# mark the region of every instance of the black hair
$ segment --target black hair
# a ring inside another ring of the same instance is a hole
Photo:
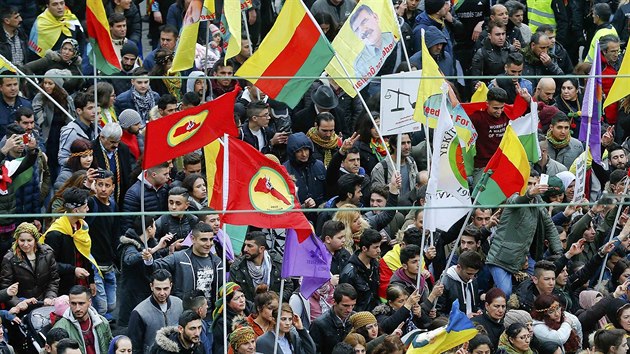
[[[201,320],[200,316],[197,313],[190,310],[186,310],[182,312],[182,313],[179,317],[178,321],[178,325],[184,328],[185,328],[187,324],[193,321],[197,320]]]
[[[84,204],[87,200],[89,196],[89,192],[86,189],[74,187],[70,187],[63,193],[62,197],[65,203],[80,204]]]
[[[477,348],[482,345],[487,345],[490,349],[492,353],[493,351],[493,346],[492,342],[488,336],[483,334],[477,334],[476,336],[472,338],[469,342],[469,352],[472,352],[471,353]]]
[[[604,353],[609,353],[612,346],[619,347],[625,339],[626,334],[625,330],[621,329],[600,329],[595,332],[593,339],[595,350]]]
[[[171,33],[177,38],[179,34],[179,33],[178,29],[174,26],[169,24],[166,24],[159,27],[160,34],[161,33]]]
[[[382,237],[379,232],[373,229],[367,228],[369,229],[364,230],[363,234],[361,236],[359,241],[358,246],[361,250],[365,247],[369,249],[373,244],[380,244],[382,240]]]
[[[92,295],[91,294],[90,288],[89,290],[86,286],[80,285],[75,285],[71,287],[69,291],[69,295],[79,295],[86,294],[88,299],[91,299]]]
[[[119,23],[125,21],[126,23],[126,18],[124,14],[122,13],[113,12],[108,18],[108,23],[111,28],[114,24]]]
[[[364,178],[365,177],[349,173],[342,176],[338,179],[338,196],[339,200],[345,200],[348,198],[348,194],[354,195],[356,190],[357,186],[361,187],[363,183]]]
[[[365,143],[369,144],[372,137],[371,133],[371,129],[375,127],[372,121],[368,112],[363,112],[357,121],[356,126],[356,132],[360,135],[359,140]],[[370,112],[375,120],[380,118],[380,114],[377,112]]]
[[[168,280],[172,282],[172,275],[168,270],[164,269],[157,269],[151,274],[150,279],[151,284],[155,281],[163,281]]]
[[[182,103],[183,105],[192,106],[196,106],[200,105],[201,101],[201,97],[197,93],[190,91],[191,92],[186,92],[182,97]]]
[[[389,138],[388,142],[390,149],[390,151],[395,151],[395,150],[397,147],[397,143],[398,135],[390,135]],[[402,135],[407,135],[411,140],[411,136],[410,133],[404,133],[400,134],[402,140]]]
[[[555,125],[561,122],[569,122],[571,121],[569,117],[563,112],[561,111],[557,111],[551,119],[550,125],[554,126]]]
[[[328,220],[323,224],[320,238],[323,242],[327,236],[332,238],[334,236],[345,229],[345,225],[341,221],[333,220]]]
[[[605,22],[609,22],[610,16],[611,18],[612,12],[610,6],[606,3],[598,3],[593,5],[593,16],[597,16],[598,17]]]
[[[186,198],[184,199],[188,199],[189,195],[188,191],[186,188],[178,186],[171,188],[168,193],[168,196],[182,196]]]
[[[555,272],[556,268],[554,264],[550,261],[546,260],[541,260],[537,262],[536,262],[534,266],[534,276],[539,277],[540,277],[542,271],[551,271]]]
[[[375,193],[387,199],[389,195],[389,190],[387,186],[383,185],[376,185],[371,188],[371,194]]]
[[[21,121],[21,117],[30,117],[34,115],[34,111],[31,108],[23,106],[17,109],[15,113],[15,121],[19,123]]]
[[[259,100],[255,101],[251,101],[247,106],[246,113],[247,119],[249,119],[259,114],[264,110],[269,108],[269,105],[263,101]]]
[[[192,233],[193,237],[197,237],[202,233],[213,233],[213,229],[211,225],[204,223],[197,223],[193,229],[192,228]]]
[[[331,354],[354,354],[355,352],[354,348],[349,344],[344,342],[338,342],[333,348]]]
[[[202,179],[205,183],[206,182],[206,178],[202,175],[198,173],[193,173],[184,177],[182,181],[182,187],[186,188],[189,193],[190,194],[191,194],[194,188],[194,184],[198,179]]]
[[[143,67],[138,67],[134,69],[133,68],[132,75],[136,80],[138,77],[139,76],[145,76],[149,74],[149,72]]]
[[[110,170],[104,169],[100,169],[99,171],[102,176],[103,177],[98,177],[95,179],[108,179],[108,178],[112,179],[113,184],[114,182],[114,175],[112,171]]]
[[[625,154],[626,151],[621,145],[614,143],[612,145],[606,148],[606,149],[608,152],[608,157],[610,160],[612,152],[618,150],[623,150]]]
[[[515,338],[523,329],[527,330],[527,326],[525,323],[515,322],[510,325],[505,331],[506,335],[510,338]]]
[[[487,101],[494,101],[502,103],[506,103],[508,100],[508,95],[506,91],[502,88],[498,87],[493,87],[488,90],[487,97]]]
[[[175,104],[175,106],[178,102],[176,97],[168,93],[161,95],[157,102],[157,104],[158,108],[163,110],[167,108],[167,105],[171,104]]]
[[[10,19],[13,15],[18,14],[19,14],[19,10],[17,7],[13,6],[4,6],[0,7],[0,21],[2,21],[6,19]]]
[[[202,163],[202,156],[200,153],[194,152],[190,152],[192,153],[185,154],[183,158],[183,165],[185,166],[190,165],[194,165]]]
[[[555,33],[555,28],[552,26],[548,24],[545,24],[538,26],[535,32],[537,33],[541,33],[545,34],[546,32],[550,32]]]
[[[507,58],[506,63],[506,65],[514,65],[518,66],[523,65],[524,61],[523,55],[518,52],[514,52],[516,53],[510,53]]]
[[[245,237],[245,241],[254,241],[258,247],[267,247],[266,234],[261,231],[252,231],[248,233],[247,233]]]
[[[46,344],[50,345],[51,347],[54,343],[58,342],[63,339],[69,338],[69,334],[68,333],[65,329],[58,327],[52,327],[46,334]]]
[[[217,71],[218,73],[219,68],[224,67],[229,67],[234,68],[235,66],[233,61],[231,60],[233,59],[228,59],[224,64],[224,56],[221,56],[215,63],[213,66],[212,72],[216,74]]]
[[[463,234],[461,235],[474,237],[476,242],[477,242],[481,241],[482,235],[480,230],[476,227],[472,225],[467,225],[464,229]]]
[[[335,121],[335,118],[331,113],[327,112],[322,112],[318,114],[317,115],[315,121],[315,122],[317,126],[321,125],[321,122],[324,121]]]
[[[497,20],[495,21],[489,21],[487,25],[487,32],[490,34],[494,28],[500,28],[505,30],[506,29],[506,25],[501,22]]]
[[[342,283],[337,286],[336,286],[333,293],[333,298],[335,302],[336,303],[340,303],[342,300],[343,296],[345,296],[353,300],[356,300],[358,296],[357,292],[354,287],[350,284],[346,283]]]
[[[187,293],[186,293],[182,300],[183,300],[182,305],[184,310],[188,310],[195,311],[201,307],[206,300],[205,295],[203,291],[198,289],[194,289]]]
[[[132,228],[136,233],[137,235],[141,237],[144,232],[142,225],[142,218],[144,218],[144,223],[147,228],[153,225],[154,221],[154,216],[147,215],[145,216],[138,216],[134,217],[134,220]]]
[[[74,99],[74,105],[76,109],[83,109],[90,103],[96,103],[93,93],[76,92]]]
[[[404,231],[402,240],[405,244],[406,246],[411,245],[421,246],[421,240],[422,236],[421,232],[418,228],[414,227],[410,227]],[[421,211],[423,210],[419,209],[417,210]],[[417,217],[417,213],[414,218]]]
[[[462,269],[471,268],[476,270],[480,270],[484,265],[483,261],[481,257],[477,252],[471,251],[466,251],[461,253],[458,259],[457,263]]]
[[[421,255],[421,251],[419,246],[412,244],[411,245],[407,245],[403,248],[400,251],[400,258],[401,264],[406,264],[409,260]]]
[[[80,349],[80,345],[78,341],[74,339],[70,338],[65,338],[58,341],[56,349],[58,354],[66,354],[66,353],[69,349],[78,350]]]
[[[409,293],[404,288],[397,284],[392,284],[387,287],[386,292],[386,300],[389,301],[393,301],[404,295],[409,295]]]

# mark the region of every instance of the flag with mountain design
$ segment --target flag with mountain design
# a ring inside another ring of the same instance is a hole
[[[145,151],[143,167],[145,169],[204,147],[225,133],[235,136],[239,133],[234,120],[234,109],[235,99],[241,88],[236,87],[233,91],[229,92],[210,102],[175,113],[168,116],[148,123],[146,127],[145,140]]]
[[[256,149],[247,143],[235,138],[228,138],[227,149],[228,161],[227,166],[222,162],[226,147],[226,143],[209,147],[204,150],[213,154],[215,163],[211,170],[207,170],[209,180],[213,179],[212,196],[209,200],[210,206],[217,210],[223,210],[223,198],[227,198],[226,203],[226,210],[239,212],[227,213],[222,216],[222,222],[234,225],[249,225],[261,228],[288,228],[295,229],[300,243],[305,241],[312,234],[312,227],[300,209],[300,203],[296,196],[296,186],[284,167],[269,159]],[[222,188],[217,184],[220,179]],[[214,172],[215,177],[209,176]],[[228,171],[223,170],[228,167]]]

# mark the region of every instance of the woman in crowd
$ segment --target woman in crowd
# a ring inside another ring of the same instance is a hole
[[[255,313],[250,314],[247,318],[247,321],[254,331],[257,337],[261,336],[266,332],[273,329],[272,325],[274,321],[273,312],[278,308],[279,300],[277,293],[268,290],[268,286],[265,284],[259,284],[256,289],[256,294],[254,298],[254,305]]]
[[[611,277],[608,282],[606,287],[609,293],[613,293],[617,287],[625,282],[630,276],[630,261],[622,258],[616,263],[612,269],[611,273]]]
[[[351,333],[357,333],[361,335],[365,338],[367,351],[369,353],[387,337],[387,334],[383,334],[376,318],[372,313],[365,311],[354,313],[350,318],[350,322],[352,325]],[[399,336],[402,334],[402,330],[396,329],[392,332]]]
[[[145,266],[142,257],[142,252],[145,248],[145,241],[149,251],[156,257],[159,250],[166,248],[170,239],[169,237],[164,237],[158,241],[155,238],[156,227],[153,217],[149,216],[144,216],[144,220],[146,229],[143,230],[142,220],[140,216],[135,218],[133,227],[126,230],[124,235],[120,237],[117,251],[120,258],[121,282],[119,301],[119,315],[117,324],[124,327],[127,326],[130,314],[135,307],[139,303],[150,295],[150,290],[149,285],[150,281],[145,273]]]
[[[83,74],[81,68],[82,61],[79,44],[76,39],[70,38],[64,39],[60,48],[56,51],[50,50],[41,58],[31,62],[25,65],[27,72],[31,72],[36,75],[44,75],[48,70],[52,69],[69,70],[74,77],[63,81],[63,88],[71,95],[78,91],[84,83]]]
[[[50,99],[40,92],[38,92],[33,99],[32,105],[36,122],[39,127],[40,136],[46,149],[48,165],[51,172],[51,177],[54,181],[59,173],[60,167],[58,161],[58,152],[60,148],[60,136],[61,128],[72,120],[69,116],[56,106]],[[40,85],[46,93],[70,114],[74,115],[75,111],[73,99],[63,87],[64,83],[62,76],[71,74],[68,70],[50,69],[45,72],[46,78],[43,79]]]
[[[625,331],[618,329],[605,330],[601,329],[594,334],[593,340],[594,350],[590,353],[597,354],[624,354],[628,352],[628,344],[627,335]]]
[[[100,109],[100,114],[98,122],[99,127],[101,128],[105,126],[105,124],[113,122],[119,122],[114,108],[114,104],[116,99],[116,95],[114,91],[114,87],[110,83],[106,82],[99,82],[97,85],[97,104]],[[93,92],[93,87],[91,87],[91,91]]]
[[[530,343],[532,336],[524,323],[517,322],[510,325],[501,336],[497,353],[514,354],[534,354],[533,350],[530,347]]]
[[[573,329],[573,325],[555,296],[551,295],[540,295],[535,299],[532,314],[534,335],[541,344],[548,342],[553,342],[563,347],[565,352],[570,353],[575,353],[581,348],[581,339],[578,333]]]
[[[483,334],[478,334],[469,341],[468,350],[469,354],[486,354],[495,353],[493,348],[497,348],[492,343],[490,339],[487,335]]]
[[[58,294],[60,278],[58,272],[53,250],[50,246],[38,242],[40,234],[35,226],[31,223],[23,222],[16,229],[14,233],[14,242],[12,247],[3,258],[0,274],[0,289],[6,289],[13,284],[18,283],[18,292],[6,303],[11,306],[15,306],[23,299],[35,298],[50,307]]]
[[[93,151],[91,142],[87,140],[79,138],[72,143],[70,149],[70,155],[65,166],[63,166],[54,184],[54,190],[59,190],[64,183],[72,176],[72,174],[80,170],[97,169],[96,161],[93,157]]]
[[[91,181],[88,180],[87,171],[85,170],[78,170],[71,175],[55,193],[51,199],[50,206],[49,204],[48,212],[55,213],[64,212],[62,207],[63,203],[63,193],[68,189],[72,187],[90,189]]]
[[[339,207],[343,209],[336,212],[333,217],[333,220],[342,222],[345,227],[344,233],[345,237],[344,247],[350,252],[353,253],[358,242],[365,229],[369,228],[369,224],[363,217],[359,211],[353,210],[342,210],[347,209],[356,208],[356,206],[351,204],[346,204]]]
[[[132,354],[132,344],[130,338],[124,335],[118,335],[111,340],[108,350],[108,354]]]
[[[300,316],[305,327],[310,328],[311,322],[322,315],[322,314],[331,309],[334,304],[333,295],[335,287],[338,283],[339,279],[338,277],[331,277],[331,279],[314,292],[307,300],[299,291],[291,295],[289,302],[295,313]]]
[[[559,95],[555,97],[555,106],[570,118],[570,124],[571,136],[577,138],[579,134],[581,115],[582,94],[580,92],[577,80],[572,78],[565,78],[562,82]]]
[[[572,172],[568,171],[563,171],[556,175],[562,182],[565,191],[564,196],[565,194],[564,202],[570,202],[573,200],[575,187],[575,176]]]
[[[158,49],[155,55],[155,65],[149,74],[151,77],[156,76],[169,76],[165,78],[150,78],[150,84],[151,88],[160,95],[169,94],[173,95],[177,100],[178,102],[181,101],[181,97],[182,81],[179,72],[170,75],[168,71],[171,67],[173,62],[174,54],[171,50],[161,48],[163,49]]]
[[[357,132],[359,136],[358,140],[355,142],[355,146],[359,149],[360,159],[360,166],[363,167],[368,175],[373,169],[375,165],[387,157],[387,147],[382,144],[378,131],[374,126],[368,114],[366,113],[361,117],[357,123]],[[377,125],[380,125],[380,116],[378,112],[371,112]]]
[[[387,302],[376,307],[373,311],[382,330],[386,333],[390,334],[404,322],[402,329],[405,334],[417,328],[426,328],[428,323],[423,324],[421,319],[422,311],[420,307],[421,296],[415,291],[410,295],[401,287],[397,285],[391,285],[387,288],[386,295]]]
[[[356,333],[349,333],[344,340],[344,343],[351,345],[354,350],[354,353],[359,354],[366,354],[367,352],[366,341],[364,337],[360,334]]]
[[[277,354],[316,354],[316,349],[315,344],[306,329],[304,328],[299,316],[295,315],[289,304],[283,303],[280,309],[276,308],[273,312],[273,318],[277,320],[280,311],[280,322],[277,343],[278,347]],[[275,331],[269,331],[257,339],[257,350],[264,354],[274,354]]]
[[[203,207],[208,205],[208,201],[207,199],[208,195],[207,190],[207,185],[206,178],[200,174],[195,173],[185,176],[182,182],[182,186],[188,190],[189,198],[189,210],[201,210]]]
[[[228,330],[228,336],[232,330],[232,321],[235,316],[246,316],[250,313],[247,307],[247,300],[239,285],[233,282],[228,282],[219,289],[215,306],[212,316],[213,320],[213,325],[212,329],[213,335],[213,354],[223,354],[224,352],[223,342],[224,338],[223,331],[224,324],[223,311],[227,311],[227,321],[226,325]],[[223,303],[223,294],[225,291],[226,303]]]
[[[389,335],[384,338],[384,340],[371,351],[368,350],[368,353],[375,354],[405,354],[405,347],[399,336],[395,335]]]
[[[257,353],[256,346],[256,335],[251,327],[247,326],[243,326],[233,330],[233,331],[228,337],[230,348],[234,354],[248,354]]]
[[[498,288],[492,288],[486,293],[485,302],[485,308],[483,314],[472,318],[472,321],[477,325],[481,325],[485,330],[492,343],[492,347],[496,348],[498,345],[500,337],[504,330],[504,326],[503,321],[506,311],[507,298],[504,292]]]
[[[318,12],[313,15],[316,21],[324,34],[329,41],[332,42],[336,36],[338,32],[338,25],[330,14],[325,12]]]

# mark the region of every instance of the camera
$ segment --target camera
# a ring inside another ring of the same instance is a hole
[[[97,174],[96,178],[98,179],[102,179],[105,178],[106,174],[107,171],[105,170],[99,169],[97,170]]]

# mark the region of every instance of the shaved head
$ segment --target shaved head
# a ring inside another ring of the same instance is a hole
[[[546,77],[540,79],[537,85],[537,89],[546,90],[554,90],[554,92],[556,88],[556,84],[554,80],[554,79]]]

